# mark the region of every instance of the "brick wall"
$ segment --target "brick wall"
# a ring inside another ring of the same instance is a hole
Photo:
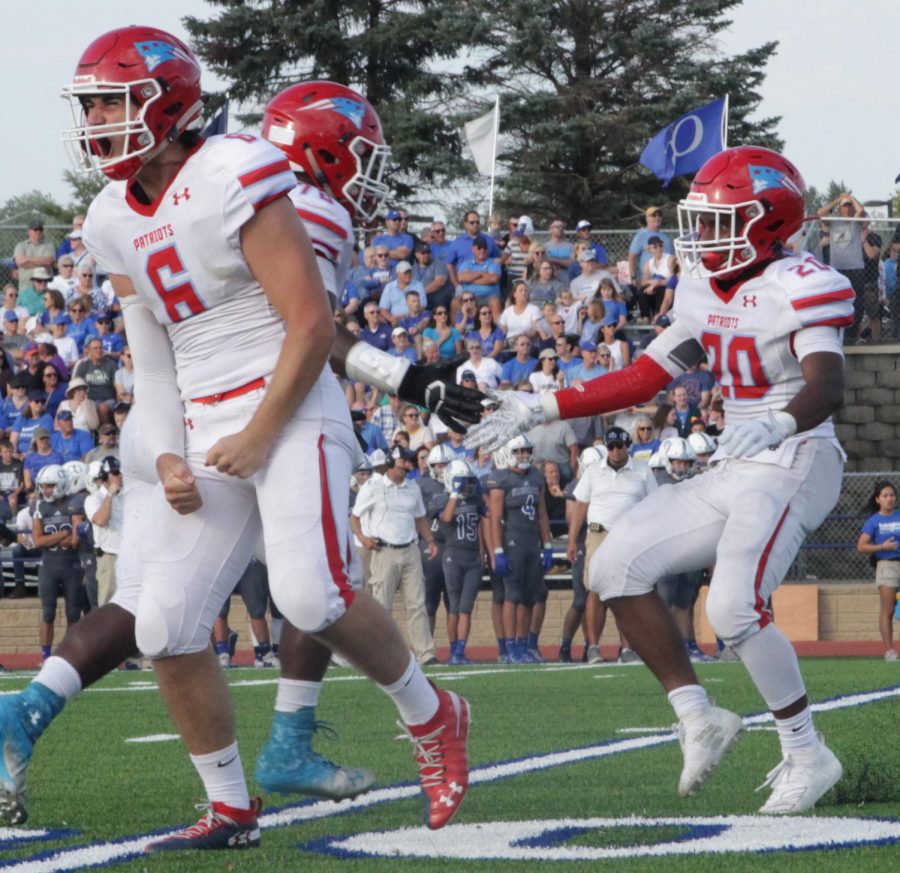
[[[855,346],[846,348],[844,407],[836,417],[837,434],[848,455],[847,472],[871,472],[887,470],[900,470],[900,358],[896,346]]]

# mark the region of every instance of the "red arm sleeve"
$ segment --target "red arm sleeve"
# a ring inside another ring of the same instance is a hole
[[[673,377],[646,353],[632,365],[582,384],[556,392],[554,396],[559,408],[560,418],[567,419],[602,414],[648,401],[669,384]]]

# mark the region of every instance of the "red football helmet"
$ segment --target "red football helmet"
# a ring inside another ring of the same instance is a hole
[[[194,55],[184,43],[167,32],[152,27],[128,26],[104,34],[91,43],[81,56],[71,83],[63,88],[63,98],[69,100],[75,126],[62,132],[62,139],[77,172],[88,172],[99,169],[110,178],[118,180],[131,178],[168,143],[192,126],[199,126],[201,111],[200,68]],[[124,117],[121,122],[89,126],[82,102],[83,97],[118,95],[124,99]],[[118,138],[123,142],[120,150],[115,147]]]
[[[804,181],[795,166],[778,153],[761,147],[743,146],[723,151],[709,159],[698,172],[685,199],[678,206],[680,237],[675,243],[675,250],[685,274],[694,277],[718,277],[741,271],[756,263],[777,255],[788,239],[800,229],[804,219]]]
[[[388,193],[388,186],[382,181],[391,153],[390,147],[385,144],[378,115],[366,99],[348,87],[329,81],[311,81],[292,86],[279,93],[266,105],[261,136],[280,148],[287,156],[294,171],[303,174],[309,182],[332,196],[352,214],[365,221],[370,221],[375,217]]]

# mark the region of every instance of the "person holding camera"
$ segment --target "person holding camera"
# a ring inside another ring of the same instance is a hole
[[[388,457],[388,466],[385,475],[371,478],[359,491],[350,518],[351,528],[363,547],[371,553],[369,582],[373,597],[390,610],[398,588],[403,596],[409,640],[420,665],[436,663],[434,642],[426,611],[423,564],[417,543],[419,536],[427,543],[427,560],[435,560],[438,552],[426,513],[421,491],[415,481],[406,478],[416,465],[416,454],[408,448],[395,445]],[[370,535],[363,532],[363,518]]]
[[[98,490],[88,496],[85,501],[85,515],[92,525],[93,537],[97,558],[96,573],[98,585],[98,604],[102,606],[110,600],[116,589],[115,563],[118,554],[123,518],[122,491],[123,481],[119,459],[113,456],[107,456],[101,461],[97,480],[100,484]]]

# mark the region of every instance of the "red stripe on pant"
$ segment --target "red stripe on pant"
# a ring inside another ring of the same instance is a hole
[[[772,620],[771,612],[761,597],[760,590],[767,563],[775,541],[790,509],[790,504],[788,504],[782,514],[774,530],[763,551],[757,567],[754,583],[754,595],[755,599],[754,608],[760,616],[759,629],[766,627]]]
[[[330,495],[325,454],[323,450],[324,434],[319,437],[318,445],[321,501],[322,511],[322,525],[328,563],[332,578],[338,588],[342,599],[348,608],[353,602],[355,594],[350,584],[342,556],[342,546],[338,539],[336,526],[331,505]]]

